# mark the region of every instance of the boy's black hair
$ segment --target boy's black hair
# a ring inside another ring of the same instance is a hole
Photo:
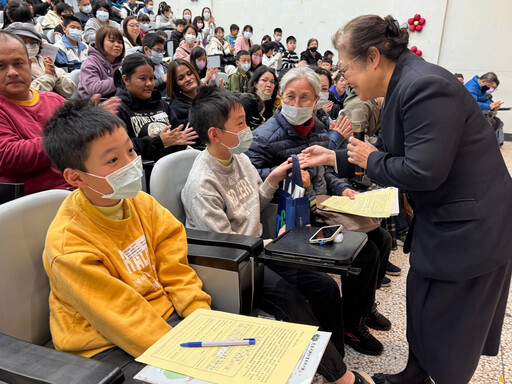
[[[328,50],[326,50],[323,56],[327,58],[328,56],[329,58],[334,56],[334,53],[332,51]]]
[[[286,40],[287,45],[290,41],[292,41],[296,42],[297,41],[295,37],[292,35],[290,36],[288,36]]]
[[[274,49],[274,43],[271,41],[267,41],[261,45],[263,52],[264,53],[266,54],[267,52],[275,50]]]
[[[181,25],[185,26],[187,24],[186,20],[182,19],[179,19],[175,20],[175,26]]]
[[[64,16],[63,21],[63,26],[66,27],[72,22],[78,22],[80,25],[81,26],[80,20],[76,17],[72,15],[66,15],[68,16]]]
[[[333,62],[332,58],[324,58],[323,57],[322,62],[331,64],[332,66]]]
[[[236,58],[237,59],[235,60],[240,61],[241,56],[245,56],[246,55],[250,56],[249,52],[246,50],[241,50],[237,53]]]
[[[141,22],[150,22],[151,20],[148,14],[144,13],[140,13],[137,17],[137,21],[138,19],[139,23]]]
[[[282,29],[278,27],[277,26],[274,30],[274,34],[277,33],[282,33]]]
[[[225,32],[223,27],[219,26],[215,28],[214,33],[216,34],[220,31],[224,32],[223,33]]]
[[[142,41],[142,46],[151,49],[157,44],[165,44],[163,37],[155,33],[150,33],[145,36],[144,37]]]
[[[238,106],[243,107],[241,100],[231,92],[215,87],[202,86],[198,88],[196,97],[193,99],[191,108],[189,114],[189,122],[203,142],[209,143],[208,130],[211,126],[224,130],[224,126],[229,117],[230,113]]]
[[[238,25],[236,24],[232,24],[230,27],[230,32],[234,31],[235,30],[239,31],[240,29]]]
[[[47,122],[42,133],[43,139],[43,146],[46,153],[55,166],[62,172],[67,168],[75,169],[86,172],[85,164],[90,153],[90,143],[94,140],[107,134],[111,134],[120,128],[125,129],[125,124],[120,118],[114,115],[103,108],[92,103],[88,100],[80,99],[73,99],[67,101],[61,105]]]

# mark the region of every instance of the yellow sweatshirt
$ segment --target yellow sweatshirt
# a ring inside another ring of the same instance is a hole
[[[89,357],[116,345],[134,357],[138,356],[172,328],[164,321],[175,311],[184,318],[198,308],[210,308],[211,298],[202,289],[202,283],[187,261],[187,243],[183,225],[149,195],[140,191],[135,198],[123,200],[124,220],[110,220],[90,203],[81,190],[76,190],[64,201],[48,231],[43,258],[43,264],[50,281],[50,328],[55,349]]]

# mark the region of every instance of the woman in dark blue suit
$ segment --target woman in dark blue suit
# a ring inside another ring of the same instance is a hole
[[[348,170],[347,164],[354,164],[366,169],[369,177],[381,184],[395,186],[407,192],[416,215],[403,250],[411,249],[410,270],[407,282],[407,337],[409,344],[409,358],[405,370],[395,375],[375,375],[376,383],[409,384],[430,383],[432,378],[438,384],[466,384],[471,379],[481,355],[496,355],[498,351],[512,269],[512,182],[496,142],[494,133],[472,97],[451,73],[416,56],[407,49],[409,32],[390,16],[383,19],[377,16],[367,15],[352,20],[334,36],[333,42],[339,52],[341,71],[362,100],[386,97],[381,113],[382,125],[381,134],[383,150],[379,151],[370,144],[351,138],[347,151],[331,152],[314,146],[305,151],[308,165],[337,164],[339,174]]]

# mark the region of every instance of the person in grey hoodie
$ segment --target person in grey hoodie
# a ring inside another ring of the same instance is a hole
[[[94,43],[89,44],[89,55],[81,66],[80,79],[78,87],[78,94],[83,98],[89,98],[95,94],[100,94],[104,97],[109,97],[113,95],[116,89],[113,79],[113,73],[121,64],[125,51],[122,34],[117,28],[111,26],[107,26],[99,29]]]

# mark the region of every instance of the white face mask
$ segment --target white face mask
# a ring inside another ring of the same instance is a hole
[[[297,107],[288,105],[284,103],[282,105],[281,113],[286,120],[292,125],[298,126],[303,124],[311,118],[313,113],[314,106],[308,107]]]
[[[197,39],[197,37],[193,34],[185,34],[184,38],[186,42],[186,43],[191,44],[195,43]]]
[[[229,147],[222,143],[221,144],[227,148],[232,155],[241,154],[247,151],[251,146],[253,140],[253,136],[251,131],[249,127],[247,127],[241,131],[237,133],[222,130],[223,132],[235,135],[237,135],[239,142],[237,146],[233,147]]]
[[[495,90],[495,88],[494,87],[490,87],[486,92],[486,94],[492,94]]]
[[[39,52],[39,45],[36,43],[28,43],[30,44],[26,44],[27,51],[29,56],[29,58],[36,57]]]
[[[88,188],[101,195],[105,199],[122,199],[135,197],[142,188],[141,179],[143,172],[141,156],[137,156],[132,162],[104,177],[84,172],[88,175],[106,180],[113,190],[113,192],[109,194],[104,194],[88,186]]]
[[[255,92],[256,94],[261,100],[266,101],[270,99],[271,97],[271,95],[267,95],[263,93],[260,89],[257,88]]]
[[[320,97],[317,103],[315,108],[318,109],[322,108],[328,101],[329,96],[329,92],[320,92]]]

